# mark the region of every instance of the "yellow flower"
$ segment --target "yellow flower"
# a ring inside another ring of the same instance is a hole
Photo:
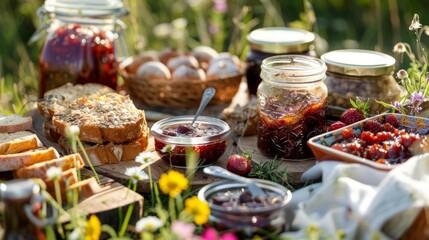
[[[208,218],[210,214],[210,209],[207,203],[200,201],[196,195],[192,197],[185,200],[185,207],[184,211],[189,214],[193,216],[195,224],[200,225],[204,224],[208,222]]]
[[[86,224],[85,240],[98,240],[101,234],[101,223],[97,216],[92,214]]]
[[[159,185],[160,189],[164,194],[168,194],[169,196],[173,198],[180,194],[184,189],[185,191],[188,187],[188,180],[183,174],[179,172],[174,170],[170,170],[170,171],[161,175],[159,181]]]

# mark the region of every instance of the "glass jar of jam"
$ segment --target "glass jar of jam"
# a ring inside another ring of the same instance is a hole
[[[300,29],[281,27],[273,27],[271,28],[262,28],[254,30],[248,35],[247,39],[250,49],[246,61],[246,74],[249,94],[255,95],[259,84],[261,81],[260,75],[262,62],[265,58],[277,55],[292,54],[299,55],[316,56],[314,49],[314,44],[315,36],[313,33]]]
[[[63,0],[46,0],[43,6],[39,8],[38,13],[42,23],[30,41],[35,41],[47,33],[39,58],[39,96],[43,97],[44,92],[70,82],[74,84],[83,84],[91,82],[103,84],[115,89],[117,88],[118,61],[127,56],[127,52],[122,35],[125,25],[120,18],[129,12],[123,8],[123,3],[119,0],[86,1],[80,0],[75,1]]]
[[[258,116],[257,137],[257,145],[262,154],[272,158],[288,160],[301,160],[313,158],[313,154],[305,142],[311,138],[326,131],[327,127],[325,115],[327,103],[328,90],[324,82],[326,69],[324,62],[319,59],[312,57],[296,55],[283,55],[266,58],[262,63],[261,72],[262,81],[258,88],[257,95]]]
[[[386,110],[383,106],[374,100],[377,100],[389,103],[399,100],[404,93],[403,89],[396,81],[393,76],[395,62],[394,58],[386,54],[379,52],[367,50],[349,49],[330,51],[320,56],[327,66],[327,77],[325,81],[329,91],[328,99],[329,105],[347,109],[351,107],[350,99],[360,98],[363,102],[369,100],[370,106],[369,113],[376,114]]]

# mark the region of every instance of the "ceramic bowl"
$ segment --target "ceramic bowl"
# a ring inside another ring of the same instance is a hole
[[[355,132],[355,134],[360,134],[366,121],[373,119],[383,123],[384,118],[392,113],[384,113],[358,122],[339,129],[316,136],[310,139],[307,143],[313,152],[316,159],[320,161],[327,160],[337,160],[350,163],[357,163],[364,164],[368,166],[383,170],[390,170],[398,165],[388,165],[380,163],[351,154],[347,153],[329,147],[336,142],[341,141],[343,138],[341,134],[341,131],[346,128],[352,128]],[[408,128],[415,128],[423,132],[429,132],[429,119],[401,114],[393,114],[397,119],[400,126]]]

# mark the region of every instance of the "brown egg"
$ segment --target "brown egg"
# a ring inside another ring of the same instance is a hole
[[[192,54],[198,61],[200,64],[201,65],[203,63],[207,63],[207,64],[214,58],[218,56],[218,52],[214,49],[210,47],[206,46],[198,46],[193,49]]]
[[[170,48],[166,48],[160,52],[158,56],[160,61],[164,64],[168,64],[166,63],[172,58],[180,56],[181,54],[178,50]]]
[[[128,72],[134,75],[141,64],[151,61],[158,61],[158,55],[156,51],[146,51],[148,52],[144,52],[134,57],[132,63],[130,64],[126,67]]]
[[[239,75],[241,73],[241,69],[237,65],[232,57],[224,56],[220,56],[220,55],[211,61],[210,62],[207,71],[207,80],[211,80],[216,79],[225,78]]]
[[[153,80],[167,80],[171,79],[171,74],[167,67],[162,63],[158,61],[150,61],[141,65],[137,70],[136,75],[137,79],[142,78],[140,79]]]
[[[172,58],[168,61],[166,65],[171,72],[173,72],[180,66],[185,65],[183,66],[188,66],[194,68],[199,68],[199,64],[196,58],[192,56],[177,56],[179,57]]]
[[[205,81],[206,79],[206,75],[203,69],[197,69],[184,65],[182,65],[175,70],[172,75],[172,80],[175,81],[187,81],[198,80]]]

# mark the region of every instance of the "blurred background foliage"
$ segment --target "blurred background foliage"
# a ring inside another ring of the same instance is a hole
[[[244,61],[248,50],[246,39],[247,33],[256,28],[274,26],[291,26],[314,31],[319,37],[316,48],[319,54],[331,50],[345,48],[357,48],[381,51],[394,56],[392,50],[396,43],[402,41],[415,45],[415,36],[408,28],[415,13],[419,14],[421,24],[429,24],[429,15],[424,15],[428,0],[416,0],[403,1],[393,0],[301,0],[192,0],[124,0],[126,7],[130,9],[130,14],[123,19],[128,26],[124,34],[130,55],[134,55],[145,50],[158,50],[168,47],[188,49],[198,45],[208,45],[219,51],[228,51],[237,55]],[[38,81],[37,61],[42,41],[29,45],[28,41],[39,24],[39,20],[36,11],[43,4],[43,0],[2,0],[2,11],[0,11],[0,112],[9,113],[16,112],[21,114],[35,105],[24,103],[36,101]],[[398,59],[398,68],[406,68],[400,64],[408,64]]]

